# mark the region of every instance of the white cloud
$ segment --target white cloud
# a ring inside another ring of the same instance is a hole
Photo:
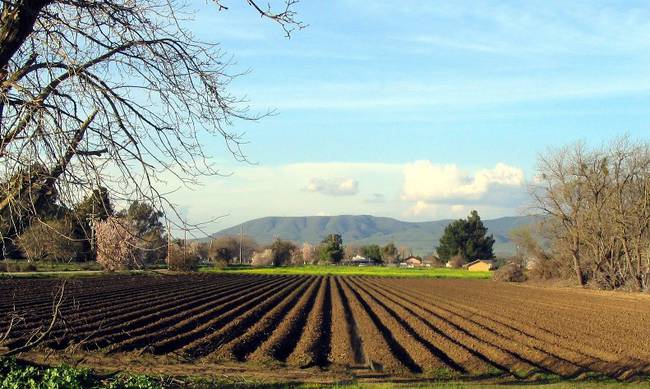
[[[408,201],[455,204],[462,202],[476,202],[485,198],[492,190],[506,188],[518,191],[524,186],[524,173],[520,168],[507,165],[499,162],[493,169],[480,169],[471,174],[463,170],[454,164],[434,164],[429,161],[417,161],[404,166],[404,182],[402,190],[402,199]]]
[[[336,178],[311,178],[305,189],[306,191],[319,193],[332,196],[345,196],[356,195],[359,191],[359,183],[357,180],[350,178],[344,178],[338,177]]]
[[[234,173],[228,177],[217,177],[205,181],[204,185],[190,189],[183,188],[172,194],[172,201],[184,209],[190,222],[204,222],[218,216],[226,215],[206,228],[215,231],[250,219],[267,216],[291,216],[357,214],[368,214],[417,221],[464,217],[473,209],[477,209],[483,218],[490,218],[517,214],[523,202],[522,198],[524,179],[521,169],[502,163],[490,168],[484,168],[468,171],[457,165],[436,164],[430,161],[418,161],[410,163],[306,163],[271,166],[249,166],[229,169]]]
[[[423,201],[418,201],[403,214],[406,216],[422,216],[425,214],[431,213],[432,210],[435,206],[427,203]]]

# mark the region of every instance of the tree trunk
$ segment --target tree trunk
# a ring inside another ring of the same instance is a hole
[[[635,267],[632,261],[631,254],[626,239],[622,239],[622,243],[624,251],[624,256],[629,269],[628,271],[632,279],[633,279],[638,290],[643,290],[643,285],[639,274],[636,272]]]
[[[574,237],[572,251],[571,249],[574,265],[574,267],[579,285],[583,288],[585,285],[585,280],[581,265],[579,250],[579,241]]]
[[[574,252],[572,255],[574,263],[574,266],[579,286],[584,287],[585,285],[585,281],[580,262],[578,254]]]
[[[38,15],[45,6],[51,2],[51,0],[19,0],[12,6],[8,3],[4,2],[0,16],[0,82],[4,79],[8,65],[11,59],[32,32]]]

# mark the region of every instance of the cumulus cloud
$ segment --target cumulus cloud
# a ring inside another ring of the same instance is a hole
[[[178,207],[185,207],[188,220],[196,223],[221,217],[211,228],[216,229],[224,228],[250,219],[272,215],[279,216],[302,216],[317,213],[332,215],[347,214],[368,214],[417,221],[465,217],[472,209],[477,209],[483,218],[490,218],[517,214],[527,200],[521,169],[504,164],[485,166],[472,170],[462,166],[438,164],[430,161],[416,161],[407,163],[307,163],[272,166],[250,166],[234,169],[234,174],[228,178],[216,177],[206,180],[200,188],[178,190],[171,195],[171,199]]]
[[[430,203],[460,204],[489,200],[497,201],[501,200],[490,194],[510,192],[518,196],[525,182],[523,170],[517,167],[499,163],[492,169],[477,169],[473,174],[463,170],[454,164],[434,164],[429,161],[418,161],[404,165],[404,181],[401,196],[403,200]]]
[[[357,180],[350,178],[311,178],[304,189],[309,192],[314,192],[332,196],[348,196],[357,194],[359,191],[359,184]]]

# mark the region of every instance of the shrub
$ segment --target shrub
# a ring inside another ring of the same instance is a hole
[[[95,226],[95,231],[97,250],[97,261],[105,270],[110,271],[141,268],[143,264],[143,256],[142,241],[137,235],[137,230],[129,219],[117,217],[111,217],[106,220],[97,222]]]
[[[64,366],[45,368],[18,363],[14,358],[4,358],[0,360],[0,388],[59,388],[80,389],[90,387],[95,387],[91,371],[87,369],[81,369]]]
[[[115,379],[105,388],[110,389],[158,389],[163,387],[161,384],[152,378],[144,375],[138,375],[118,374]]]
[[[0,358],[0,388],[34,388],[53,389],[58,388],[73,389],[92,388],[121,389],[161,389],[167,386],[162,383],[161,378],[155,378],[143,375],[133,375],[126,373],[119,373],[110,377],[100,376],[92,370],[84,368],[76,368],[67,366],[43,367],[20,362],[13,358]]]
[[[455,255],[450,258],[448,263],[449,263],[452,268],[461,268],[465,263],[466,262],[464,258],[460,255]]]
[[[23,255],[30,260],[47,260],[68,262],[72,260],[77,259],[83,248],[82,240],[76,236],[73,224],[68,219],[57,219],[41,222],[36,222],[29,227],[25,232],[18,237],[18,245]]]
[[[524,282],[527,278],[523,268],[521,265],[511,262],[501,267],[493,273],[493,278],[495,281],[510,282]]]
[[[174,271],[196,271],[200,262],[200,257],[192,251],[190,247],[185,248],[178,244],[173,244],[168,251],[167,261],[168,269]]]
[[[555,279],[561,277],[561,270],[557,263],[551,259],[545,258],[540,258],[530,262],[529,275],[531,279],[544,280]]]
[[[4,267],[6,272],[20,272],[21,270],[20,265],[17,263],[10,262],[8,263],[3,263]]]
[[[33,272],[37,271],[37,266],[32,263],[28,263],[22,267],[22,271],[27,272]]]

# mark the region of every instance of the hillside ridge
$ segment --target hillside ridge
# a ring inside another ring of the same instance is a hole
[[[382,245],[392,242],[399,246],[410,246],[415,254],[424,255],[433,251],[443,233],[444,229],[453,219],[448,219],[420,222],[413,222],[403,221],[393,218],[368,215],[338,215],[334,216],[269,216],[250,220],[245,222],[219,231],[211,236],[238,235],[242,226],[245,235],[251,236],[261,244],[271,243],[276,237],[294,241],[299,243],[306,242],[316,244],[329,234],[336,233],[341,234],[344,244],[378,244]],[[509,231],[516,227],[533,223],[538,220],[539,216],[508,216],[499,218],[482,220],[495,239],[495,253],[503,255],[510,255],[515,252],[515,248],[509,238]]]

